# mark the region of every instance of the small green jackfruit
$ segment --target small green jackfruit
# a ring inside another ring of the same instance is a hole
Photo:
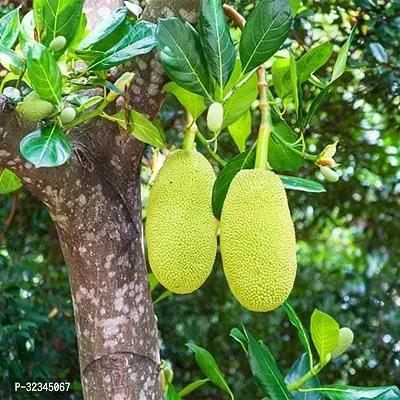
[[[76,110],[72,107],[68,107],[64,108],[60,115],[61,122],[64,124],[68,124],[73,121],[76,117]]]
[[[166,160],[156,178],[149,197],[146,224],[146,235],[150,267],[156,277],[163,286],[175,293],[182,294],[191,293],[200,287],[211,273],[216,254],[218,222],[213,215],[211,203],[213,185],[216,179],[213,169],[205,157],[194,151],[176,150]]]
[[[295,231],[290,212],[284,187],[279,177],[273,172],[256,169],[240,171],[232,181],[223,206],[220,225],[221,249],[224,270],[231,292],[244,307],[250,310],[261,312],[270,311],[281,305],[288,297],[293,287],[297,268]]]
[[[331,356],[332,359],[336,358],[343,354],[350,346],[353,342],[354,338],[354,334],[352,330],[350,328],[344,327],[339,330],[339,342],[336,348],[332,351]]]
[[[38,121],[44,119],[48,117],[52,114],[54,110],[54,106],[50,103],[46,101],[42,100],[36,92],[32,91],[25,98],[22,103],[17,104],[17,110],[26,118],[32,121]]]

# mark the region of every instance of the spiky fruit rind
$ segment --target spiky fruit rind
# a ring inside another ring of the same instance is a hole
[[[232,181],[223,206],[221,217],[221,249],[224,271],[231,291],[241,304],[249,310],[261,312],[270,311],[281,305],[288,297],[293,287],[297,268],[295,232],[288,205],[286,194],[280,178],[272,172],[257,169],[240,171]]]
[[[336,348],[332,351],[331,356],[332,359],[338,357],[344,353],[350,346],[353,342],[354,338],[354,334],[352,330],[348,327],[344,327],[339,330],[339,342]]]
[[[180,294],[191,293],[202,285],[211,272],[216,255],[218,222],[213,215],[211,205],[212,190],[215,179],[214,171],[205,157],[194,151],[177,150],[169,156],[157,176],[149,197],[146,224],[146,235],[150,266],[154,274],[161,284],[172,292]]]
[[[54,110],[54,106],[50,103],[46,101],[42,100],[36,92],[33,91],[27,95],[22,103],[17,104],[17,110],[26,118],[32,121],[38,121],[46,118],[52,115]]]

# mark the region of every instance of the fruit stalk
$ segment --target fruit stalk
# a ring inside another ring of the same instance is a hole
[[[257,142],[255,168],[258,169],[266,170],[268,165],[268,157],[269,141],[271,133],[270,109],[269,107],[267,95],[268,86],[265,78],[266,70],[265,65],[261,65],[258,70],[258,87],[260,95],[260,102],[259,107],[261,115],[261,120]]]
[[[192,115],[188,112],[186,112],[186,124],[185,126],[184,133],[183,150],[189,151],[193,151],[195,146],[195,140],[198,129],[196,122],[194,120]]]

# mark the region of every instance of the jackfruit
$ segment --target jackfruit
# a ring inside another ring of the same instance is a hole
[[[32,121],[38,121],[46,118],[52,115],[54,110],[54,106],[50,103],[41,99],[39,95],[33,91],[27,95],[23,101],[17,105],[17,110],[26,118]]]
[[[166,159],[156,178],[149,197],[146,226],[146,235],[150,267],[156,277],[163,286],[175,293],[184,294],[193,292],[203,284],[211,272],[216,255],[218,222],[213,215],[211,203],[213,185],[216,179],[213,169],[205,157],[195,151],[177,150]]]
[[[263,312],[273,310],[282,304],[288,297],[293,287],[297,268],[296,255],[296,244],[294,226],[292,221],[284,187],[279,177],[273,172],[257,169],[240,171],[231,182],[222,210],[220,228],[221,250],[224,272],[232,293],[242,305],[249,310]]]
[[[67,124],[73,121],[76,117],[76,110],[72,107],[68,107],[64,108],[60,115],[61,122],[64,124]]]
[[[333,359],[338,357],[344,353],[351,345],[353,342],[354,338],[354,334],[352,330],[350,328],[344,327],[339,330],[339,342],[337,346],[331,353],[331,358]]]

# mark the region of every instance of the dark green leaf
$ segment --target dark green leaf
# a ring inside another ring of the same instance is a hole
[[[178,18],[169,18],[167,19],[160,19],[158,25],[156,33],[156,44],[161,57],[161,61],[169,77],[181,86],[191,92],[210,98],[209,92],[211,85],[206,62],[202,52],[199,38],[197,33],[190,24]]]
[[[212,382],[221,389],[232,396],[232,393],[226,381],[213,356],[205,349],[200,347],[189,343],[185,345],[187,345],[191,350],[195,352],[196,361],[202,371],[210,380]]]
[[[330,87],[328,86],[320,92],[316,98],[313,101],[307,114],[305,122],[305,127],[309,124],[313,117],[320,107],[322,103],[329,93],[330,91]]]
[[[181,397],[180,397],[173,384],[171,383],[169,383],[168,386],[167,391],[165,394],[165,400],[180,400]]]
[[[10,66],[14,67],[18,70],[22,72],[25,70],[25,63],[24,61],[16,52],[12,50],[0,43],[0,64],[4,65],[6,68],[10,68]]]
[[[87,23],[87,18],[85,13],[82,13],[80,17],[79,23],[77,29],[77,30],[70,44],[70,48],[74,49],[77,48],[86,35]]]
[[[42,99],[55,104],[61,104],[61,96],[62,82],[60,70],[56,62],[47,48],[41,44],[36,42],[30,42],[27,54],[27,68],[30,80],[34,90],[37,92]]]
[[[304,163],[304,158],[290,150],[290,146],[298,139],[296,134],[292,130],[286,123],[286,122],[278,118],[273,118],[272,135],[269,144],[269,155],[268,159],[272,169],[280,171],[297,171]],[[294,146],[294,149],[301,150],[301,144]]]
[[[221,215],[223,204],[225,200],[228,190],[233,179],[240,170],[245,169],[250,169],[254,167],[255,157],[255,146],[245,152],[241,153],[230,160],[221,172],[214,183],[212,201],[212,205],[214,216],[219,220]]]
[[[55,125],[41,128],[25,136],[20,143],[20,150],[25,159],[32,163],[37,167],[54,167],[59,166],[67,162],[71,155],[72,151],[67,139],[63,132]]]
[[[322,193],[327,191],[325,189],[320,183],[310,180],[296,177],[279,175],[283,183],[285,188],[289,190],[294,190],[313,193]]]
[[[202,96],[192,93],[184,89],[174,82],[169,82],[164,86],[163,90],[168,93],[172,93],[192,116],[195,121],[198,119],[201,114],[205,111],[207,107],[204,99]]]
[[[380,63],[387,63],[389,60],[388,54],[387,53],[383,46],[379,43],[377,42],[373,42],[369,44],[372,54],[376,60]]]
[[[273,356],[267,347],[263,344],[258,343],[250,333],[244,328],[243,329],[248,341],[249,361],[251,371],[256,381],[265,394],[276,400],[290,400],[291,398],[285,384],[284,379],[275,361]]]
[[[356,26],[355,25],[345,43],[339,51],[338,56],[334,65],[333,70],[331,81],[332,84],[335,80],[336,80],[345,72],[348,56],[349,49],[355,33]]]
[[[228,130],[231,136],[234,140],[240,152],[243,152],[246,148],[246,144],[247,140],[251,133],[252,127],[252,118],[250,110],[247,110],[239,119],[232,124],[228,126]]]
[[[199,19],[198,27],[200,39],[204,54],[211,72],[222,92],[223,88],[229,80],[235,65],[236,55],[236,51],[230,35],[228,24],[222,6],[221,0],[202,0],[200,4]]]
[[[134,57],[150,52],[155,46],[155,35],[156,25],[152,23],[144,21],[141,21],[131,26],[131,28],[124,38],[113,47],[100,56],[93,64],[89,66],[88,70],[100,70],[109,69],[114,66],[124,63]]]
[[[248,352],[247,348],[248,344],[247,340],[243,333],[238,329],[237,328],[233,328],[230,332],[230,336],[235,339],[238,343],[240,343],[242,347],[246,354],[248,353]]]
[[[15,191],[22,187],[22,183],[20,179],[11,171],[5,168],[2,168],[0,174],[0,194],[7,194]]]
[[[244,73],[251,71],[268,60],[282,46],[288,35],[292,19],[291,15],[292,11],[289,1],[285,0],[263,0],[255,9],[251,14],[244,28],[240,44],[240,55]]]
[[[202,386],[206,383],[209,382],[209,379],[202,379],[191,383],[184,388],[179,392],[179,395],[181,398],[189,394],[198,388]]]
[[[14,44],[18,36],[20,28],[19,12],[19,8],[17,8],[3,16],[0,20],[0,44],[2,44],[6,47],[11,48]]]
[[[310,361],[308,353],[303,353],[300,358],[296,360],[296,361],[285,378],[285,383],[288,385],[295,382],[307,373],[310,369]],[[323,396],[317,392],[308,392],[292,391],[290,394],[294,400],[323,400]],[[319,387],[320,383],[318,377],[314,376],[301,386],[304,388],[312,388]]]
[[[43,6],[43,14],[44,30],[41,35],[40,40],[47,48],[53,39],[59,36],[64,36],[66,39],[66,46],[59,51],[55,52],[55,57],[57,58],[68,48],[74,37],[79,26],[84,0],[45,0]]]

